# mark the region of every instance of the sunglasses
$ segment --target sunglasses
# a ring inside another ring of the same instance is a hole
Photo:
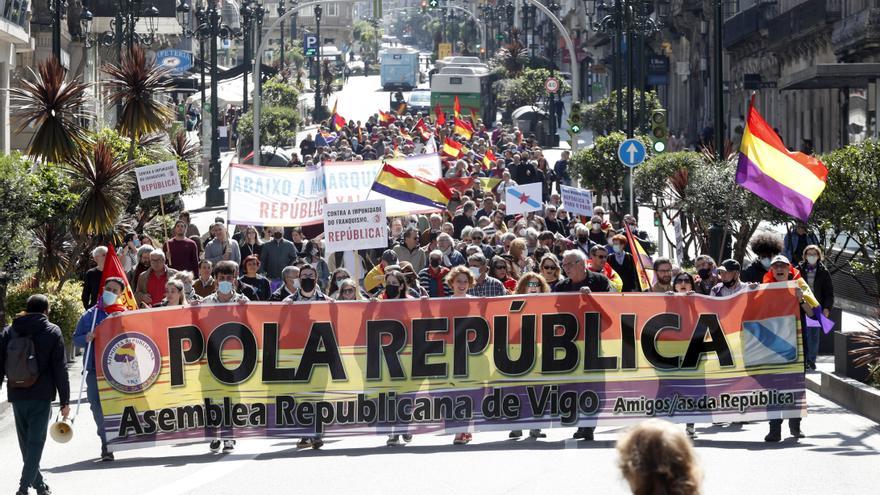
[[[560,267],[553,265],[544,265],[546,266],[542,266],[542,269],[546,271],[551,271],[556,270]]]
[[[346,288],[342,290],[343,295],[344,294],[353,294],[355,293],[355,289],[351,288]]]
[[[507,268],[507,266],[505,265],[496,265],[494,268],[497,270],[503,269],[506,270]]]
[[[542,285],[538,282],[528,282],[527,286],[530,287],[539,287]]]

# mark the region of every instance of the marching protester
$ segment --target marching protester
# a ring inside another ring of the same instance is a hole
[[[85,275],[83,282],[82,297],[83,308],[88,309],[96,304],[100,294],[98,294],[100,282],[103,272],[105,262],[108,250],[107,246],[98,246],[92,250],[91,257],[96,266],[88,270]]]
[[[177,279],[171,279],[166,284],[165,297],[159,305],[163,307],[176,306],[188,306],[183,283]]]
[[[299,266],[287,266],[281,271],[282,284],[270,297],[269,301],[283,301],[294,294],[298,291],[300,282],[299,278],[300,268]]]
[[[293,242],[283,238],[283,229],[277,228],[273,232],[271,241],[261,245],[260,251],[260,263],[261,271],[272,281],[279,281],[282,277],[282,271],[285,267],[290,266],[295,262],[298,256],[298,252]]]
[[[269,301],[271,293],[269,279],[258,273],[260,265],[259,256],[252,254],[245,258],[243,263],[244,267],[244,272],[238,282],[252,286],[256,292],[258,301]]]
[[[781,253],[783,248],[782,242],[777,234],[770,232],[761,232],[752,237],[749,243],[749,247],[757,258],[742,272],[741,278],[743,282],[750,283],[761,283],[765,275],[769,269],[773,258]]]
[[[446,277],[451,269],[443,265],[443,260],[444,256],[442,251],[435,249],[430,252],[428,256],[428,266],[419,272],[419,278],[420,286],[426,290],[429,297],[446,297],[452,294],[452,290],[445,281]]]
[[[801,278],[801,274],[794,268],[786,257],[782,255],[776,255],[771,261],[770,269],[764,279],[763,283],[780,282],[784,282]],[[782,419],[771,419],[769,432],[764,440],[767,442],[777,442],[781,440],[781,428],[783,421]],[[803,315],[812,313],[813,306],[807,301],[804,289],[798,286],[795,297],[798,301],[803,319]],[[798,417],[789,419],[789,429],[791,436],[797,439],[805,437],[801,430],[801,418]],[[812,293],[808,296],[812,299]]]
[[[199,262],[198,279],[194,281],[193,286],[194,291],[199,298],[204,298],[212,294],[216,291],[216,283],[213,277],[213,266],[211,262],[206,260],[203,260]]]
[[[807,225],[803,222],[797,222],[794,231],[788,231],[783,240],[783,249],[782,254],[791,261],[792,264],[796,266],[803,261],[804,252],[806,248],[812,245],[818,245],[819,241],[817,236],[808,230]]]
[[[803,278],[807,283],[818,303],[820,310],[826,318],[830,318],[835,301],[833,282],[830,274],[823,262],[824,258],[822,249],[816,245],[808,245],[803,251],[803,260],[797,267]],[[816,360],[819,348],[820,327],[807,325],[805,319],[802,319],[802,327],[804,331],[805,352],[806,366],[812,370],[816,370]]]
[[[175,275],[177,271],[167,266],[165,253],[160,249],[154,249],[150,254],[150,268],[142,273],[138,278],[135,293],[135,297],[137,302],[140,307],[151,307],[159,304],[165,296],[165,287],[169,279]]]
[[[721,281],[718,274],[718,270],[714,259],[708,255],[699,255],[695,261],[695,267],[697,274],[695,285],[695,291],[704,295],[709,295],[712,288]]]
[[[608,261],[613,271],[617,273],[622,282],[620,291],[625,292],[635,292],[640,291],[640,287],[638,277],[635,261],[632,254],[628,252],[628,242],[626,236],[622,234],[617,234],[611,238],[610,246],[611,252]]]
[[[117,304],[117,300],[125,289],[125,281],[119,278],[110,277],[105,280],[102,294],[101,303],[93,306],[86,311],[79,320],[74,332],[73,339],[75,347],[86,349],[83,355],[83,363],[85,375],[87,396],[97,429],[97,433],[101,441],[101,452],[100,457],[102,461],[114,461],[114,454],[108,450],[104,424],[103,410],[100,402],[95,363],[95,350],[93,346],[95,328],[112,312],[125,311],[124,307]]]
[[[238,266],[241,262],[241,252],[237,241],[228,237],[228,232],[225,224],[215,224],[214,233],[215,237],[206,245],[204,255],[206,260],[216,264],[220,261],[234,261]]]
[[[23,462],[17,495],[27,495],[31,486],[41,495],[49,495],[51,491],[40,471],[40,464],[48,430],[53,400],[57,397],[60,405],[60,414],[64,419],[69,417],[69,395],[70,389],[64,347],[64,340],[60,328],[49,320],[49,300],[44,294],[34,294],[27,298],[24,314],[14,318],[12,324],[0,334],[0,387],[6,378],[8,389],[7,395],[12,407],[16,431]],[[3,471],[9,472],[8,465]]]
[[[613,289],[608,279],[602,274],[588,270],[586,265],[587,259],[586,255],[579,248],[563,252],[562,265],[566,278],[557,284],[553,289],[553,293],[578,292],[585,294],[596,292],[609,292]],[[572,438],[589,441],[593,441],[595,426],[579,427]]]
[[[328,299],[321,290],[318,284],[318,273],[316,269],[309,264],[305,264],[300,267],[298,276],[299,286],[292,294],[284,299],[283,302],[323,301]]]
[[[175,224],[173,230],[173,238],[166,241],[163,247],[169,266],[178,271],[189,271],[194,273],[198,270],[199,256],[199,250],[197,244],[189,238],[185,236],[187,225],[183,220],[178,220]]]

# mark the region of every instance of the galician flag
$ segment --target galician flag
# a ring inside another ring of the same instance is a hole
[[[540,183],[533,183],[507,187],[505,196],[506,210],[507,214],[511,215],[516,214],[521,214],[542,209],[543,205],[542,200],[542,189],[543,185]]]

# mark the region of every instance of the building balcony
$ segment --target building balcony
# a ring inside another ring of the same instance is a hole
[[[770,20],[767,26],[768,32],[768,42],[772,45],[778,45],[789,44],[796,40],[814,34],[841,19],[841,0],[808,0],[782,13]]]
[[[735,14],[724,22],[723,43],[725,49],[729,49],[741,43],[750,41],[759,37],[761,32],[766,31],[768,23],[777,15],[777,2],[775,0],[760,2]]]
[[[853,62],[860,61],[867,56],[875,55],[880,47],[880,8],[867,8],[859,12],[846,17],[836,24],[832,36],[832,44],[840,60]]]

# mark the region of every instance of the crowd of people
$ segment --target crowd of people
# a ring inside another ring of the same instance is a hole
[[[431,143],[452,140],[468,150],[455,157],[443,153],[443,174],[455,188],[448,208],[437,213],[389,218],[387,247],[346,253],[325,253],[321,227],[229,226],[218,216],[204,234],[192,223],[188,212],[180,212],[171,238],[159,243],[147,235],[127,234],[117,252],[139,308],[267,301],[298,302],[504,296],[508,294],[556,293],[637,292],[643,289],[625,226],[637,243],[648,241],[633,215],[619,216],[597,205],[589,218],[570,214],[560,200],[559,184],[571,184],[567,152],[551,166],[532,136],[524,136],[515,128],[498,125],[489,130],[477,119],[469,140],[452,131],[451,122],[442,127],[408,116],[384,124],[374,115],[365,124],[350,122],[333,133],[328,126],[303,141],[295,165],[312,166],[319,162],[400,157],[430,151]],[[825,312],[834,306],[832,281],[822,262],[822,250],[803,224],[785,238],[769,232],[758,233],[749,245],[757,259],[744,269],[733,258],[718,263],[709,255],[698,256],[692,273],[659,256],[650,266],[656,276],[648,290],[659,293],[724,297],[763,283],[802,278]],[[85,312],[73,336],[78,347],[90,348],[96,324],[105,318],[127,282],[113,277],[99,287],[108,248],[99,246],[91,253],[95,266],[85,274],[82,297]],[[545,184],[541,210],[519,215],[508,215],[504,200],[507,186],[532,183]],[[112,460],[103,432],[103,418],[97,394],[94,354],[84,353],[88,397],[102,443],[101,459]],[[814,369],[818,343],[818,329],[805,326],[806,367]],[[209,445],[213,452],[234,450],[235,441],[217,439]],[[772,420],[766,441],[780,441],[781,422]],[[300,439],[299,447],[321,448],[324,440],[317,436]],[[578,427],[573,437],[588,441],[594,439],[593,427]],[[458,433],[453,443],[465,444],[472,440],[471,433]],[[800,288],[797,295],[805,316],[811,310]],[[789,424],[792,436],[802,437],[799,419]],[[399,436],[391,435],[387,445],[399,445]],[[544,436],[539,429],[528,432],[534,439]],[[694,425],[687,425],[687,434],[696,437]],[[520,437],[523,431],[513,430],[510,437]],[[476,178],[498,179],[487,183]]]

